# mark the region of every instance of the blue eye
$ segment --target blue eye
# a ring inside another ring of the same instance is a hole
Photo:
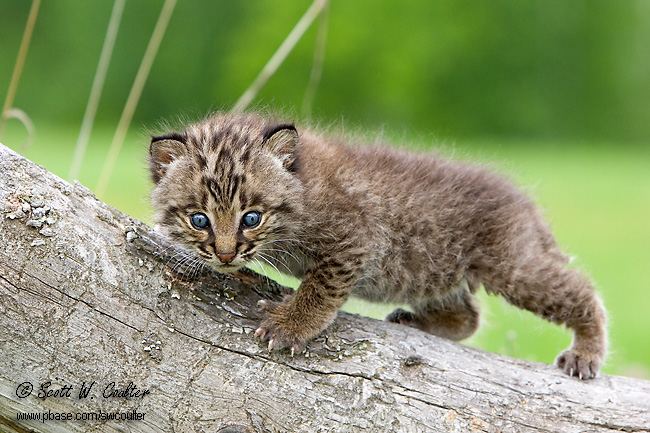
[[[208,218],[205,214],[201,213],[195,213],[190,216],[190,219],[193,226],[197,229],[203,229],[207,227],[209,223],[209,219]]]
[[[248,228],[252,228],[256,226],[260,223],[261,217],[261,213],[256,211],[250,211],[245,214],[242,218],[242,223],[244,226]]]

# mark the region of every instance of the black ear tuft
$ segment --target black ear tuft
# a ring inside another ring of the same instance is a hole
[[[160,136],[152,137],[149,150],[149,166],[153,182],[157,184],[165,174],[169,165],[174,161],[187,153],[186,143],[187,139],[185,135],[173,131],[172,133]]]
[[[298,133],[294,124],[281,124],[269,127],[264,131],[263,138],[263,144],[275,157],[279,158],[285,168],[290,171],[295,172],[297,168],[297,148],[299,140]]]
[[[278,132],[282,130],[289,130],[295,132],[297,135],[297,132],[296,127],[292,124],[280,124],[278,125],[270,126],[266,128],[263,134],[263,141],[265,142],[267,141],[274,135]]]
[[[157,141],[169,140],[178,141],[184,144],[186,144],[187,139],[185,135],[181,133],[176,132],[173,132],[159,136],[152,136],[151,142],[153,143]]]

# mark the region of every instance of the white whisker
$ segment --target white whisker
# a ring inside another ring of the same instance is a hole
[[[262,263],[260,263],[258,259],[254,257],[253,259],[257,264],[263,273],[265,275],[262,275],[266,278],[267,282],[271,280],[270,279],[267,274],[266,271],[266,270]]]
[[[289,238],[285,238],[287,239],[277,239],[264,242],[258,245],[260,247],[266,245],[280,242],[284,242],[300,244],[301,242],[297,239]]]
[[[281,257],[277,257],[266,254],[264,254],[261,250],[257,253],[262,257],[264,257],[265,261],[269,262],[270,260],[274,260],[275,262],[276,263],[284,267],[287,271],[286,273],[290,275],[292,274],[291,269],[285,259]],[[280,272],[279,269],[278,272]]]
[[[197,257],[198,258],[194,258],[190,265],[190,270],[189,275],[191,280],[194,281],[199,277],[200,272],[202,269],[204,265],[203,261],[199,258]]]
[[[263,248],[258,251],[270,251],[279,252],[288,255],[293,258],[296,262],[300,263],[300,260],[293,254],[288,251],[280,249],[264,248]]]
[[[260,259],[261,258],[267,263],[271,266],[280,274],[282,274],[276,266],[269,260],[270,258],[270,256],[268,256],[260,252],[259,255]]]

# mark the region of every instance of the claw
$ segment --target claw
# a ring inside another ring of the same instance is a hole
[[[269,341],[268,347],[268,351],[271,352],[273,350],[275,342],[274,338],[271,338]]]
[[[295,352],[296,349],[295,346],[292,346],[290,352],[291,350],[291,356],[293,359]]]
[[[257,302],[258,307],[264,310],[268,305],[268,301],[262,299]]]
[[[254,334],[256,337],[262,337],[264,335],[265,331],[262,327],[258,327]]]

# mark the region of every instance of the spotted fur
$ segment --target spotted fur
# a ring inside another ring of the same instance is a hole
[[[262,303],[267,316],[255,334],[269,342],[269,348],[300,350],[333,321],[339,308],[351,294],[373,301],[409,303],[414,311],[395,310],[387,319],[455,340],[466,338],[479,327],[479,310],[472,296],[481,285],[489,292],[501,295],[513,304],[575,331],[573,346],[558,357],[557,364],[568,374],[588,379],[596,376],[606,354],[605,311],[589,280],[576,270],[567,268],[568,258],[560,251],[545,221],[530,199],[505,179],[480,167],[446,160],[432,155],[417,155],[379,146],[350,145],[341,139],[324,136],[315,131],[254,114],[235,115],[218,114],[178,132],[152,138],[150,149],[150,170],[156,187],[152,195],[157,221],[162,231],[219,271],[231,272],[257,259],[303,279],[298,291],[280,303]],[[242,216],[251,211],[261,213],[261,223],[253,228],[243,226]],[[205,214],[210,222],[204,230],[193,227],[190,217],[198,212]]]

